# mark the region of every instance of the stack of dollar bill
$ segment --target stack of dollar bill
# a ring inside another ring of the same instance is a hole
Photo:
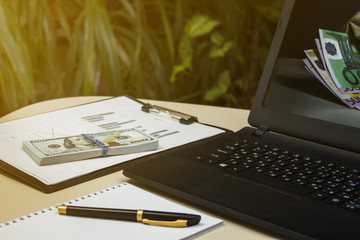
[[[158,140],[136,129],[127,129],[127,130],[103,132],[91,134],[85,134],[60,138],[35,140],[23,141],[23,148],[32,159],[40,166],[67,162],[105,156],[121,155],[153,150],[157,149],[158,145]]]
[[[315,40],[318,49],[314,49],[304,50],[307,58],[303,59],[306,67],[325,87],[341,101],[350,108],[360,109],[360,54],[355,44],[349,41],[349,36],[345,33],[319,29],[320,38]]]

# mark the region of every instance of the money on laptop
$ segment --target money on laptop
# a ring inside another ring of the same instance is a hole
[[[84,134],[73,136],[59,138],[35,140],[24,141],[22,146],[26,153],[40,166],[61,163],[98,157],[102,157],[127,154],[153,150],[157,149],[159,140],[136,129],[132,128],[132,129],[102,132],[90,134]]]
[[[360,54],[355,42],[353,42],[347,33],[337,32],[323,29],[319,29],[319,38],[315,40],[318,49],[309,49],[304,51],[307,58],[304,61],[306,67],[312,75],[313,75],[333,94],[346,105],[351,108],[360,110]]]

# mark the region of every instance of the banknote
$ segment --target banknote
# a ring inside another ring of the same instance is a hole
[[[307,58],[302,60],[305,64],[305,67],[309,72],[311,74],[316,78],[318,79],[320,83],[321,83],[334,95],[341,101],[346,105],[350,107],[351,108],[355,108],[359,110],[360,110],[360,97],[356,97],[344,99],[340,98],[339,93],[341,94],[337,88],[331,88],[325,80],[320,76],[318,72],[315,68],[312,62]]]
[[[132,128],[132,129],[102,132],[89,134],[84,134],[59,138],[32,140],[24,141],[22,146],[25,152],[40,166],[68,162],[92,158],[128,154],[146,151],[155,150],[158,146],[158,140],[155,138],[137,129]]]
[[[335,93],[335,95],[342,99],[350,98],[351,97],[350,95],[341,93],[334,83],[330,75],[327,71],[324,65],[320,59],[319,60],[318,56],[314,49],[304,50],[305,53],[308,59],[321,77],[330,89]]]
[[[345,33],[338,32],[321,29],[319,29],[320,38],[321,46],[324,58],[325,63],[334,83],[341,93],[360,93],[360,55],[355,45],[350,42],[347,34]]]
[[[344,100],[343,102],[347,105],[352,108],[356,106],[360,105],[360,93],[343,93],[338,89],[329,73],[321,60],[318,56],[317,52],[313,49],[308,49],[310,50],[304,50],[305,53],[312,66],[315,68],[316,72],[320,75],[322,80],[323,80],[322,84],[326,84],[333,94],[342,100]]]

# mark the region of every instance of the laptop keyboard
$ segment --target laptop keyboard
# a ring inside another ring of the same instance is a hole
[[[343,166],[339,166],[296,153],[272,146],[261,144],[246,140],[231,143],[207,153],[195,156],[195,160],[208,165],[223,169],[235,175],[239,173],[251,177],[264,180],[267,182],[295,192],[328,202],[330,204],[337,205],[352,211],[356,211],[360,209],[360,171],[355,169],[349,169]]]

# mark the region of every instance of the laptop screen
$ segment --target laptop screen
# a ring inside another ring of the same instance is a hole
[[[360,57],[355,47],[356,41],[348,40],[347,35],[342,34],[348,21],[360,10],[360,6],[356,0],[322,0],[318,1],[304,0],[285,1],[283,13],[278,26],[269,55],[259,86],[249,120],[250,124],[257,127],[261,126],[273,131],[353,151],[360,152],[357,142],[360,135],[360,89],[357,89],[357,83],[360,79]]]

